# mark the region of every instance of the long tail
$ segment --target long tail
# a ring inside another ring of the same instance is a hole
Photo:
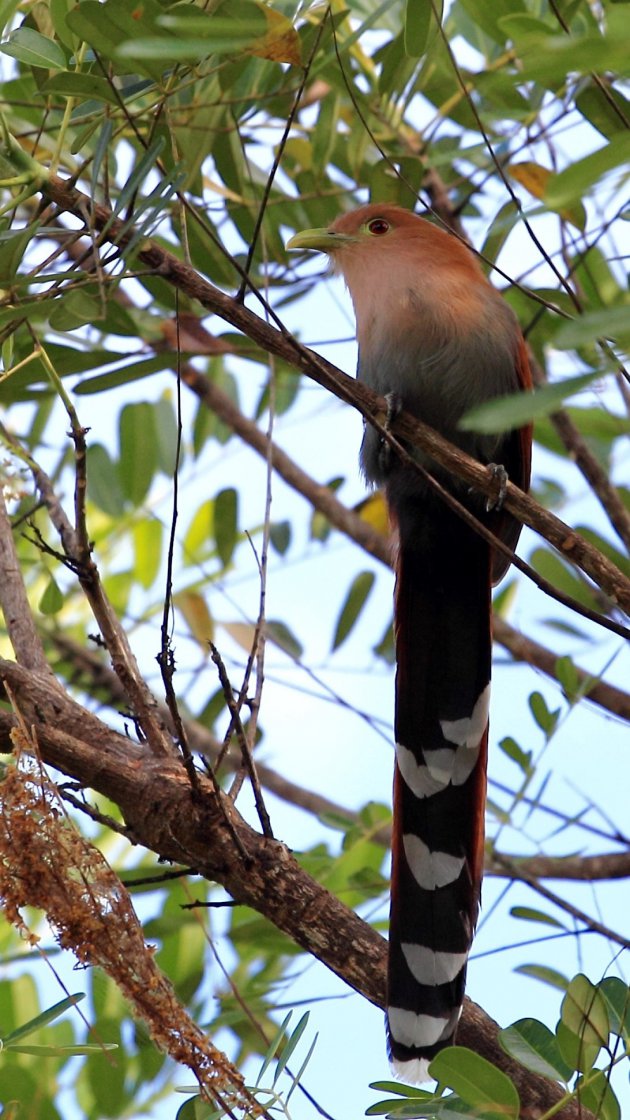
[[[399,533],[395,616],[397,665],[395,730],[396,753],[388,992],[388,1040],[393,1068],[405,1081],[426,1081],[428,1063],[441,1048],[452,1043],[464,997],[466,966],[478,913],[483,865],[489,694],[491,669],[491,559],[489,546],[443,505],[421,504],[408,499],[392,511]]]

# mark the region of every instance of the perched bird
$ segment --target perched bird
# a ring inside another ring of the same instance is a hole
[[[427,1080],[429,1061],[454,1038],[463,1003],[467,961],[478,913],[484,854],[484,823],[491,658],[491,585],[505,574],[510,562],[446,505],[416,469],[402,462],[369,424],[365,429],[359,460],[368,481],[384,488],[397,543],[395,610],[396,674],[395,705],[396,751],[387,1009],[388,1044],[394,1072],[407,1081]],[[303,231],[287,242],[290,249],[311,249],[327,253],[348,287],[356,317],[359,380],[432,427],[482,463],[501,465],[517,487],[528,488],[532,432],[528,427],[492,436],[459,429],[461,415],[485,401],[532,387],[524,340],[513,312],[486,279],[474,255],[460,240],[398,206],[371,204],[340,216],[329,228]],[[416,447],[407,450],[513,550],[521,527],[505,510],[487,510],[485,501],[451,478]]]

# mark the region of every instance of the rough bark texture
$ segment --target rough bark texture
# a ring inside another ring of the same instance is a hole
[[[249,827],[225,795],[217,794],[209,782],[200,777],[198,793],[193,790],[183,765],[155,758],[148,749],[112,730],[70,698],[50,675],[35,672],[0,659],[0,676],[39,748],[43,760],[75,780],[111,798],[119,806],[132,839],[167,860],[193,867],[208,880],[220,882],[236,901],[256,909],[306,951],[314,955],[364,997],[381,1008],[385,1001],[386,942],[367,924],[304,872],[284,844],[261,836]],[[507,1057],[499,1045],[496,1023],[479,1007],[467,998],[457,1041],[480,1053],[512,1077],[521,1097],[523,1120],[536,1120],[562,1099],[558,1086],[523,1069]],[[0,713],[0,751],[12,751],[11,733],[16,719],[5,710]],[[589,1120],[583,1108],[572,1102],[556,1114],[562,1120]]]

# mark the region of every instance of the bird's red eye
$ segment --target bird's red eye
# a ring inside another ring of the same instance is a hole
[[[390,225],[388,221],[383,218],[374,218],[368,223],[367,228],[370,233],[377,236],[385,234],[389,231]]]

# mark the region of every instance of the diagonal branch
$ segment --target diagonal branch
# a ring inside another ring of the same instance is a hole
[[[194,868],[210,881],[221,883],[238,903],[253,907],[306,951],[313,954],[354,989],[377,1006],[384,1007],[387,945],[381,936],[302,870],[285,845],[259,834],[249,827],[225,795],[220,808],[214,787],[202,777],[199,796],[195,796],[181,765],[153,758],[147,749],[112,731],[58,688],[48,675],[32,673],[11,662],[0,660],[0,676],[15,696],[26,723],[32,725],[44,761],[117,802],[134,839],[163,859]],[[531,1073],[506,1056],[499,1043],[497,1026],[480,1007],[467,998],[459,1032],[459,1041],[480,1053],[513,1079],[521,1099],[523,1120],[538,1116],[557,1106],[563,1095],[559,1085]],[[12,750],[11,733],[17,721],[5,712],[0,712],[0,750]],[[586,1113],[573,1100],[556,1112],[559,1120],[586,1120]]]
[[[286,360],[342,400],[356,408],[388,440],[397,437],[426,451],[434,461],[490,499],[496,498],[496,484],[486,468],[456,448],[428,426],[403,412],[386,431],[387,404],[382,398],[298,342],[280,325],[276,328],[202,278],[196,271],[153,241],[144,239],[136,251],[140,261],[173,286],[250,337],[268,351]],[[579,567],[622,609],[630,614],[630,582],[616,566],[572,529],[509,482],[504,507],[542,535],[566,558]],[[107,207],[96,203],[55,175],[47,174],[38,188],[61,209],[83,220],[87,207],[95,228],[122,249],[127,248],[137,237],[135,230],[115,219]]]

